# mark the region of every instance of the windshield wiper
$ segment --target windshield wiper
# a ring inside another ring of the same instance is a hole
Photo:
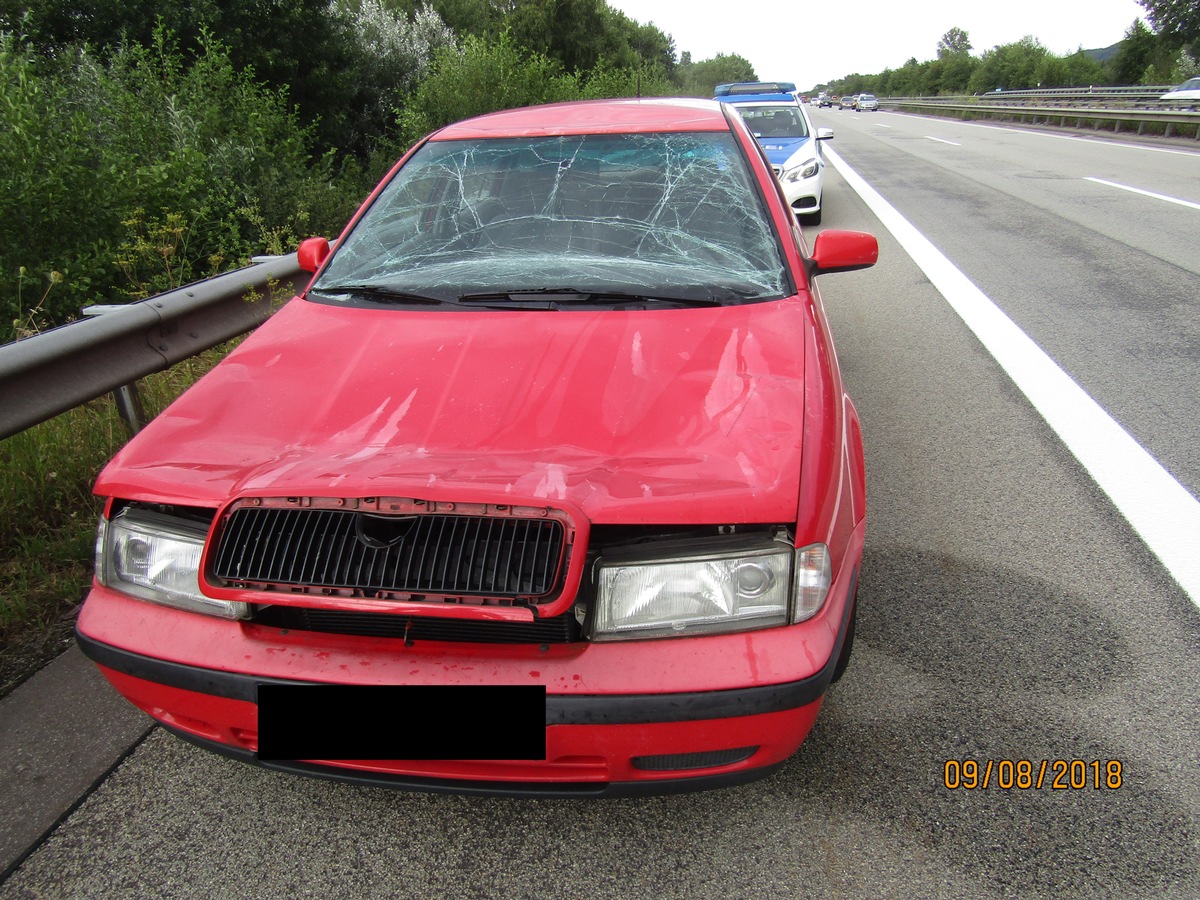
[[[372,302],[395,304],[441,305],[445,304],[456,305],[455,301],[439,297],[375,285],[336,285],[315,287],[309,293],[317,293],[328,296],[339,295],[348,295],[359,298],[364,298]]]
[[[470,293],[458,297],[460,303],[500,308],[539,309],[557,309],[584,306],[631,306],[642,308],[658,304],[670,304],[688,307],[706,307],[723,305],[721,301],[710,298],[696,297],[660,296],[642,292],[629,292],[602,290],[588,290],[564,287],[521,290]]]

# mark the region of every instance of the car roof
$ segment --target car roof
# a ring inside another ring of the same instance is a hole
[[[430,140],[445,140],[471,138],[548,136],[571,134],[594,134],[639,132],[730,131],[730,126],[721,104],[711,100],[683,98],[644,98],[632,99],[577,101],[504,110],[465,120],[447,126],[433,135]]]

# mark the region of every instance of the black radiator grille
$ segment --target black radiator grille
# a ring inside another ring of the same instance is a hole
[[[234,511],[220,534],[212,568],[217,579],[231,585],[276,586],[354,591],[368,597],[398,594],[502,597],[537,601],[554,590],[564,554],[564,527],[558,520],[453,515],[449,514],[383,515],[345,510],[306,508],[241,507]]]

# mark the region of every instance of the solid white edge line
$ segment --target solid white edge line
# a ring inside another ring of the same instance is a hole
[[[1180,199],[1107,180],[1085,175],[1084,180],[1164,201],[1200,210],[1200,203]]]
[[[1195,605],[1200,608],[1200,503],[1146,450],[924,236],[831,149],[825,151],[831,162],[921,269],[1106,494]]]

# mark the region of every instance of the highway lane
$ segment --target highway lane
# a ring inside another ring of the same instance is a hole
[[[868,531],[855,655],[844,680],[832,689],[810,740],[778,776],[738,789],[639,801],[515,801],[399,794],[275,775],[209,755],[156,730],[0,888],[0,896],[449,896],[608,897],[901,896],[989,897],[1198,896],[1200,884],[1200,614],[976,338],[838,172],[830,170],[824,225],[878,232],[882,259],[874,269],[821,279],[846,378],[863,420],[868,460]],[[1024,235],[1062,230],[1062,217],[995,189],[975,188],[968,199],[940,197],[932,186],[953,182],[838,115],[835,145],[843,158],[926,231],[1023,324],[1057,340],[1054,352],[1091,361],[1072,347],[1097,327],[1074,325],[1065,300],[1031,302],[1042,274],[1079,264],[1057,256],[1062,246]],[[1035,779],[1042,761],[1084,761],[1086,787],[1053,787],[1019,786],[1022,759]],[[1108,353],[1076,375],[1094,388],[1142,376],[1124,354]],[[1145,253],[1077,229],[1076,242],[1091,258],[1107,247],[1138,274],[1153,272]],[[988,787],[965,788],[966,761],[993,762]],[[1039,275],[1027,284],[994,257],[1023,252],[1022,271]],[[964,216],[982,203],[989,226],[943,218],[962,205]],[[1112,763],[1120,763],[1119,787],[1108,787]]]
[[[1200,495],[1200,393],[1196,389],[1200,357],[1200,148],[1186,141],[1167,146],[1053,131],[1040,131],[899,114],[817,110],[814,119],[835,129],[834,147],[919,230],[934,243],[1194,495]],[[1157,194],[1176,203],[1089,180],[1094,178]]]

